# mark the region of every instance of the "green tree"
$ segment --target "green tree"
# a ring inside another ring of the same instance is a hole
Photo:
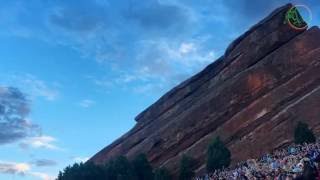
[[[114,166],[115,162],[114,159],[112,159],[108,161],[105,165],[105,175],[106,179],[111,180],[117,180],[117,172],[115,168],[115,164]]]
[[[118,156],[118,157],[114,159],[114,160],[110,162],[111,169],[113,170],[114,175],[111,175],[116,177],[116,180],[131,180],[136,179],[133,168],[131,164],[125,156]]]
[[[135,174],[136,178],[140,180],[152,180],[153,178],[153,174],[151,165],[150,165],[148,160],[145,154],[138,154],[140,155],[136,156],[132,162],[133,169]]]
[[[192,158],[187,156],[188,155],[183,155],[180,161],[179,178],[179,180],[191,180],[194,176],[195,174],[193,170],[194,163],[195,163],[193,159]]]
[[[298,123],[295,129],[294,134],[294,139],[296,144],[310,143],[314,143],[316,140],[316,139],[311,129],[310,130],[307,124],[302,122],[298,122]]]
[[[99,180],[103,180],[105,179],[105,175],[104,170],[101,166],[96,165],[92,163],[88,162],[89,163],[75,163],[75,164],[71,166],[67,166],[63,171],[64,172],[59,172],[59,174],[57,180],[87,180],[92,179]]]
[[[220,169],[224,167],[228,167],[230,165],[231,159],[231,154],[227,147],[224,144],[220,139],[219,137],[214,138],[210,144],[209,144],[207,152],[207,162],[206,167],[208,172],[212,172],[215,170]]]
[[[162,167],[163,168],[159,168],[155,170],[154,175],[154,180],[172,180],[172,177],[170,173],[166,168]]]
[[[91,179],[100,180],[104,180],[105,178],[105,174],[104,169],[103,167],[99,165],[95,165],[94,163],[90,162],[86,162],[86,163],[79,167],[79,173],[81,176],[82,177],[76,180],[86,180]]]
[[[57,180],[62,180],[63,176],[63,172],[61,171],[60,170],[57,178]]]

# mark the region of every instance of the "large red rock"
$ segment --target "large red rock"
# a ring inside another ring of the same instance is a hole
[[[208,142],[216,136],[220,136],[231,150],[233,163],[250,158],[257,157],[265,153],[293,142],[293,132],[295,124],[299,121],[303,121],[309,124],[318,136],[320,132],[320,30],[317,26],[306,30],[295,30],[285,23],[285,13],[293,6],[289,4],[276,10],[233,42],[228,48],[223,56],[194,76],[174,88],[163,96],[156,102],[136,117],[137,124],[127,133],[92,157],[90,161],[101,164],[118,155],[126,155],[129,159],[140,153],[145,153],[153,166],[165,166],[175,174],[177,174],[179,160],[182,154],[186,154],[197,160],[196,171],[200,172],[204,169],[206,153]]]

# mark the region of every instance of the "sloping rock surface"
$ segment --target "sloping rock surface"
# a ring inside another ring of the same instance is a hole
[[[303,121],[309,124],[318,136],[320,132],[320,31],[318,27],[312,27],[307,30],[295,30],[285,23],[285,14],[293,6],[289,4],[277,9],[264,19],[238,38],[229,46],[224,55],[208,66],[202,71],[174,88],[163,96],[156,102],[136,117],[137,124],[127,133],[92,157],[90,161],[100,164],[106,162],[111,158],[120,155],[126,155],[129,159],[140,153],[145,153],[153,166],[165,166],[175,174],[177,173],[179,160],[184,153],[197,160],[196,171],[200,172],[204,169],[206,153],[208,142],[216,136],[220,136],[232,152],[232,161],[236,162],[250,158],[257,157],[276,148],[282,147],[293,141],[293,133],[294,127],[298,121]]]

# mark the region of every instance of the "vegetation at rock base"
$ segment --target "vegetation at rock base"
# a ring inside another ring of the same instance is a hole
[[[153,170],[145,154],[138,154],[131,162],[124,156],[119,156],[109,161],[104,165],[97,165],[90,162],[84,163],[76,163],[72,166],[68,166],[58,175],[57,180],[106,180],[172,180],[172,177],[169,171],[164,167]],[[210,143],[207,150],[207,157],[206,164],[207,172],[210,173],[220,169],[227,168],[231,162],[231,153],[229,150],[221,140],[220,137],[215,137]],[[314,143],[316,139],[312,131],[306,123],[298,122],[294,132],[294,139],[296,144],[310,143]],[[179,180],[191,180],[195,175],[194,168],[196,163],[194,159],[186,155],[183,155],[180,161],[179,174]]]
[[[208,172],[214,172],[215,170],[222,169],[224,166],[225,168],[229,166],[231,161],[231,154],[229,150],[220,139],[219,137],[214,138],[210,144],[209,144],[207,152],[207,162],[206,167]]]
[[[191,180],[194,176],[195,174],[193,170],[193,165],[194,167],[195,162],[192,158],[186,155],[183,155],[180,161],[179,176],[179,180]]]
[[[156,169],[154,174],[152,167],[148,161],[146,155],[140,154],[135,157],[131,162],[124,156],[119,156],[109,161],[104,165],[96,165],[90,162],[82,163],[76,163],[71,166],[67,166],[63,171],[58,174],[57,180],[154,180],[171,180],[172,178],[168,170],[164,168]]]
[[[165,168],[158,168],[160,169],[156,169],[154,172],[154,180],[172,180],[172,177],[169,171]]]
[[[135,175],[136,176],[138,180],[152,180],[153,178],[153,174],[151,165],[149,163],[145,154],[141,154],[137,156],[136,156],[134,160],[132,162],[133,168]]]
[[[302,122],[298,122],[298,123],[295,129],[294,134],[294,139],[296,144],[310,143],[314,143],[316,140],[316,139],[311,129],[310,130],[307,124]]]
[[[93,163],[76,163],[72,166],[68,166],[62,171],[64,172],[59,172],[59,174],[57,180],[87,180],[92,179],[99,180],[103,180],[105,176],[105,169],[101,166],[94,165]]]
[[[122,156],[120,156],[110,161],[105,165],[105,170],[107,179],[114,180],[121,180],[136,179],[132,163],[128,161],[126,157]]]

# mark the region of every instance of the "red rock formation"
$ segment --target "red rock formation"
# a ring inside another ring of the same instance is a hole
[[[313,27],[307,30],[297,31],[285,23],[285,14],[292,5],[288,4],[276,10],[233,42],[226,51],[225,55],[220,58],[199,73],[182,83],[167,93],[156,102],[136,117],[137,123],[134,128],[91,158],[94,163],[103,163],[116,155],[125,155],[130,158],[139,153],[146,153],[153,166],[167,166],[173,173],[177,173],[179,160],[182,154],[187,154],[197,160],[197,172],[203,171],[208,143],[214,137],[219,135],[231,150],[233,163],[250,158],[257,157],[262,154],[285,145],[293,141],[293,131],[295,124],[299,121],[304,121],[310,125],[316,134],[320,135],[320,31],[318,27]]]

